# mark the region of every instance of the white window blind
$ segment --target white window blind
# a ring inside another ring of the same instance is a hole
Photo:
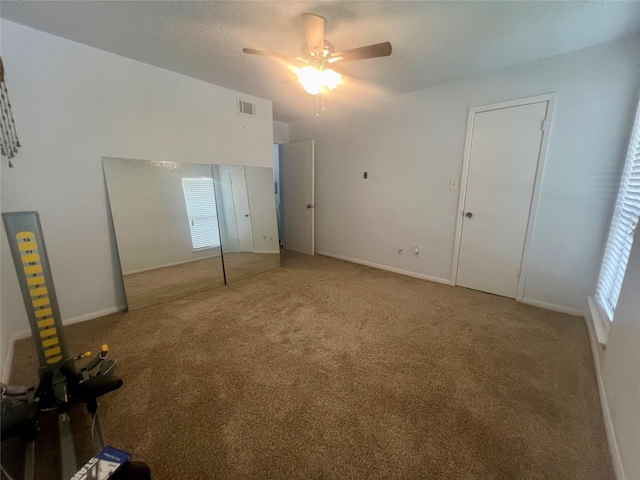
[[[607,316],[609,320],[613,320],[614,314],[632,245],[634,235],[640,215],[640,104],[635,121],[620,187],[616,203],[596,291],[595,298],[599,307]]]
[[[220,242],[213,178],[183,178],[182,181],[193,248],[195,250],[216,247],[220,247]]]

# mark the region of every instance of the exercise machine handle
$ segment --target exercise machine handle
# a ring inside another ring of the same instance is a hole
[[[90,371],[94,369],[107,358],[109,351],[108,345],[104,343],[101,347],[101,351],[82,368]]]

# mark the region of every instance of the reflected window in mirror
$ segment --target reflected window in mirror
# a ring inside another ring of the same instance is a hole
[[[193,248],[194,251],[216,247],[220,247],[220,239],[217,214],[217,210],[214,189],[213,178],[201,178],[183,178],[182,182]]]

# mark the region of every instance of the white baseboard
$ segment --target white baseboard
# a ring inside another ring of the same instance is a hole
[[[322,255],[347,261],[354,263],[363,265],[404,275],[443,284],[451,285],[450,280],[431,276],[397,268],[349,257],[318,250],[314,250],[316,254]]]
[[[280,252],[279,248],[278,250],[255,250],[254,253],[263,254],[279,254]]]
[[[597,348],[603,348],[599,343],[593,320],[588,313],[585,317],[585,323],[588,331],[590,343],[595,369],[598,389],[605,430],[612,461],[617,480],[622,480],[626,479],[620,451],[616,437],[605,390],[601,370],[599,356],[597,352]]]
[[[523,298],[521,301],[522,303],[542,308],[548,310],[555,311],[572,315],[584,317],[586,313],[582,310],[564,306],[535,300],[533,299]]]
[[[13,334],[10,340],[7,353],[6,353],[3,365],[2,378],[2,383],[8,383],[10,378],[15,346],[15,341],[31,337],[32,335],[30,329],[24,329]],[[109,308],[74,317],[69,318],[62,321],[63,325],[69,325],[97,318],[127,309],[125,305],[120,305],[118,306]]]
[[[117,305],[119,306],[112,307],[105,309],[89,313],[66,319],[62,321],[63,325],[69,325],[85,321],[90,320],[104,316],[121,311],[126,310],[126,305]]]
[[[149,267],[141,269],[132,270],[127,272],[123,272],[122,275],[130,275],[158,269],[170,267],[199,261],[220,256],[219,250],[218,252],[208,256],[204,256],[199,258],[166,264]]]

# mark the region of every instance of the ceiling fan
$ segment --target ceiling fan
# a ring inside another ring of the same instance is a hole
[[[336,52],[332,44],[324,38],[326,19],[320,16],[309,13],[303,13],[302,17],[306,41],[302,48],[302,57],[292,57],[274,52],[247,48],[243,48],[243,53],[277,58],[286,61],[296,67],[299,79],[307,93],[315,95],[327,89],[332,90],[337,86],[344,73],[338,64],[343,62],[388,56],[392,53],[392,47],[389,42],[385,42],[342,51]]]

